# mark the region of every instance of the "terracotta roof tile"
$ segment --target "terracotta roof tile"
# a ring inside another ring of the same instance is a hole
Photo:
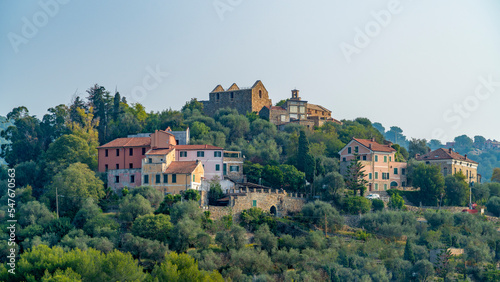
[[[420,156],[415,159],[423,161],[430,160],[438,160],[451,159],[464,161],[472,163],[479,164],[478,163],[466,157],[461,155],[450,149],[447,149],[441,148],[434,151],[432,151],[424,155]]]
[[[151,138],[149,137],[134,137],[130,138],[118,138],[103,145],[97,148],[110,148],[129,147],[139,147],[150,146],[151,144]]]
[[[165,171],[166,174],[185,174],[192,173],[199,164],[199,162],[193,161],[173,161],[168,167]]]
[[[170,148],[156,149],[152,149],[147,152],[146,154],[149,155],[165,155],[169,153],[174,150],[173,146]]]
[[[308,103],[307,106],[308,109],[323,111],[331,112],[331,111],[319,105],[313,104]]]
[[[369,139],[361,139],[353,138],[353,139],[367,148],[371,149],[372,151],[385,152],[395,152],[396,150],[388,145],[383,145]],[[370,146],[371,144],[371,148]]]
[[[212,145],[176,145],[175,148],[177,150],[223,150],[223,148],[214,146]]]
[[[278,106],[272,106],[270,107],[272,111],[273,110],[286,111],[286,109],[282,107]]]

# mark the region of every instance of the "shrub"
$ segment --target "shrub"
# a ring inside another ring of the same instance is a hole
[[[486,205],[487,208],[489,212],[490,212],[496,216],[500,216],[500,197],[494,196],[490,198]]]
[[[398,194],[393,194],[390,198],[388,205],[389,208],[394,209],[400,210],[403,209],[404,205],[404,201],[402,197]]]
[[[383,201],[379,199],[373,199],[372,202],[372,207],[374,211],[382,211],[384,209],[385,205]]]
[[[355,197],[350,197],[344,201],[344,210],[348,213],[353,214],[366,213],[370,211],[371,207],[371,201],[363,197],[359,196],[353,196]]]

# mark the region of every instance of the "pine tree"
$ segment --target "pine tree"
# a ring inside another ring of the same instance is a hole
[[[414,253],[412,249],[412,245],[410,240],[407,240],[404,252],[404,260],[406,260],[414,264],[416,259]]]
[[[365,178],[366,174],[364,172],[364,165],[360,162],[357,153],[351,161],[351,162],[347,168],[346,187],[353,191],[354,195],[356,195],[358,190],[360,191],[360,194],[362,197],[366,189],[366,184],[369,182]]]

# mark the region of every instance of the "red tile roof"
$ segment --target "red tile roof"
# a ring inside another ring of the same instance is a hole
[[[171,148],[157,149],[153,149],[149,150],[146,154],[149,155],[165,155],[169,153],[174,150],[173,145]]]
[[[197,166],[198,166],[199,162],[193,161],[173,161],[168,167],[165,171],[166,174],[188,174],[193,172]]]
[[[395,152],[396,150],[388,145],[383,145],[369,139],[360,139],[354,138],[352,139],[356,141],[367,148],[371,149],[372,151],[383,152]]]
[[[112,148],[131,147],[141,147],[150,146],[151,144],[151,138],[149,137],[134,137],[130,138],[118,138],[103,145],[97,148]]]
[[[176,145],[175,148],[177,150],[223,150],[223,148],[214,146],[212,145]]]
[[[282,107],[278,106],[271,106],[270,108],[271,110],[286,111],[286,109]]]
[[[451,159],[464,161],[472,163],[479,164],[478,163],[466,157],[461,155],[450,149],[447,149],[441,148],[434,151],[432,151],[424,155],[420,156],[415,159],[423,161],[430,160],[438,160]]]

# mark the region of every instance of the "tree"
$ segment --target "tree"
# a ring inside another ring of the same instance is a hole
[[[409,157],[411,158],[415,158],[416,155],[422,155],[427,154],[430,150],[431,149],[427,146],[427,142],[426,139],[420,139],[412,138],[412,139],[409,143]]]
[[[500,168],[494,168],[493,171],[491,179],[492,182],[500,182]]]
[[[303,207],[302,211],[305,221],[313,224],[324,230],[326,224],[326,228],[332,230],[339,230],[343,225],[343,218],[339,214],[337,210],[330,204],[322,201],[317,200],[307,204]]]
[[[268,185],[275,188],[280,188],[283,184],[283,172],[276,166],[266,165],[263,170],[262,173],[262,178],[264,181],[264,185]]]
[[[255,233],[254,239],[256,244],[260,246],[261,249],[266,251],[270,254],[274,253],[276,251],[278,244],[278,240],[274,235],[269,229],[269,226],[266,224],[262,224],[259,228]]]
[[[224,282],[224,280],[220,274],[216,271],[211,272],[203,271],[199,271],[198,264],[193,258],[186,254],[179,254],[172,252],[166,256],[165,262],[162,263],[155,266],[151,274],[154,281],[170,281],[174,282],[189,281]]]
[[[196,121],[192,123],[190,129],[190,133],[192,138],[197,139],[201,138],[205,136],[209,133],[210,129],[210,128],[203,123]]]
[[[129,194],[123,198],[120,203],[119,208],[119,215],[120,219],[128,223],[132,223],[135,219],[142,215],[149,214],[153,212],[153,208],[151,206],[150,202],[142,196],[138,194],[133,196]]]
[[[483,149],[486,143],[486,138],[485,138],[482,136],[477,135],[475,136],[474,137],[474,147],[479,149]]]
[[[59,205],[59,211],[61,215],[66,215],[72,218],[82,206],[86,199],[90,198],[97,202],[105,195],[103,183],[86,164],[78,163],[71,164],[65,169],[54,176],[52,183],[49,187],[48,196],[54,208],[56,207],[56,188],[57,192]]]
[[[304,130],[301,130],[299,135],[297,155],[297,162],[296,166],[298,170],[304,172],[306,176],[306,178],[309,182],[313,182],[315,171],[315,162],[314,157],[310,154],[309,149],[309,141]]]
[[[429,146],[430,150],[435,150],[443,147],[443,145],[440,140],[435,139],[431,139],[428,143],[428,148]]]
[[[353,191],[353,195],[357,195],[357,191],[359,190],[361,196],[363,196],[366,189],[366,184],[369,182],[365,179],[366,175],[364,172],[364,166],[358,158],[356,153],[354,157],[347,168],[346,182],[345,180],[346,188]]]
[[[404,208],[404,199],[397,193],[393,193],[395,194],[392,194],[389,201],[388,206],[391,209],[400,210]]]
[[[469,186],[465,180],[466,178],[464,174],[460,172],[453,175],[447,176],[445,179],[445,185],[446,201],[448,205],[453,206],[465,206],[469,200],[469,195],[470,191]]]
[[[416,273],[416,278],[420,281],[426,282],[427,281],[431,281],[431,279],[434,275],[435,272],[432,263],[427,260],[418,260],[420,261],[416,262],[412,269],[412,272]]]
[[[223,197],[224,195],[219,182],[217,181],[212,181],[210,184],[210,186],[208,196],[209,205],[215,205],[217,204],[217,200]]]
[[[131,191],[132,196],[139,195],[143,196],[146,200],[148,200],[153,208],[158,208],[164,197],[163,193],[153,187],[149,186],[138,186],[140,187],[133,188]]]
[[[160,241],[166,243],[168,238],[169,233],[173,227],[170,221],[170,217],[168,215],[160,214],[155,215],[151,214],[146,214],[148,215],[143,215],[136,218],[132,226],[131,231],[135,236],[139,236],[147,239]]]
[[[413,169],[412,176],[413,186],[420,188],[419,196],[424,204],[432,205],[436,205],[438,201],[441,197],[441,194],[444,193],[444,178],[440,171],[440,168],[437,166],[420,163]]]
[[[22,204],[19,210],[19,223],[23,228],[29,225],[36,224],[43,225],[48,223],[55,218],[54,216],[46,206],[37,201],[30,201],[30,202]]]
[[[371,209],[371,201],[361,196],[354,196],[347,198],[344,202],[344,210],[349,213],[352,214],[368,213]]]
[[[81,209],[77,212],[73,220],[73,224],[74,224],[76,228],[83,228],[87,222],[94,218],[98,217],[102,212],[98,205],[96,204],[95,203],[93,199],[85,199]]]
[[[202,112],[203,110],[203,104],[196,99],[198,98],[191,98],[191,99],[188,103],[187,101],[183,107],[182,106],[181,112],[185,112],[188,109],[192,111],[195,110],[199,110],[197,111]]]
[[[202,232],[200,224],[191,219],[187,218],[183,218],[177,222],[171,231],[169,237],[169,247],[179,252],[185,252],[189,248],[194,246],[197,241],[198,234]]]
[[[261,178],[264,167],[260,164],[256,163],[255,164],[248,161],[245,161],[243,168],[243,169],[248,181],[254,183],[258,183]]]
[[[404,252],[403,258],[413,264],[417,261],[416,260],[413,250],[411,241],[407,239],[405,247]]]
[[[232,225],[230,231],[221,231],[216,234],[215,241],[219,244],[221,248],[227,251],[234,249],[239,249],[244,248],[247,241],[245,228],[237,225]]]
[[[465,153],[469,152],[473,147],[474,143],[473,140],[466,135],[460,135],[462,136],[455,137],[454,142],[455,140],[455,148],[458,152]]]
[[[197,202],[199,201],[201,197],[199,192],[197,190],[191,189],[187,189],[189,190],[184,191],[183,196],[184,199],[188,201],[193,201]]]
[[[384,210],[385,206],[384,202],[382,200],[378,199],[373,199],[372,202],[372,207],[374,211],[380,211]]]
[[[488,201],[486,205],[488,212],[490,212],[496,216],[500,216],[500,197],[494,196],[488,200]]]
[[[202,222],[203,215],[198,203],[194,201],[186,201],[182,202],[178,202],[174,204],[170,210],[171,221],[175,224],[183,219],[190,219],[195,221],[198,223]]]

